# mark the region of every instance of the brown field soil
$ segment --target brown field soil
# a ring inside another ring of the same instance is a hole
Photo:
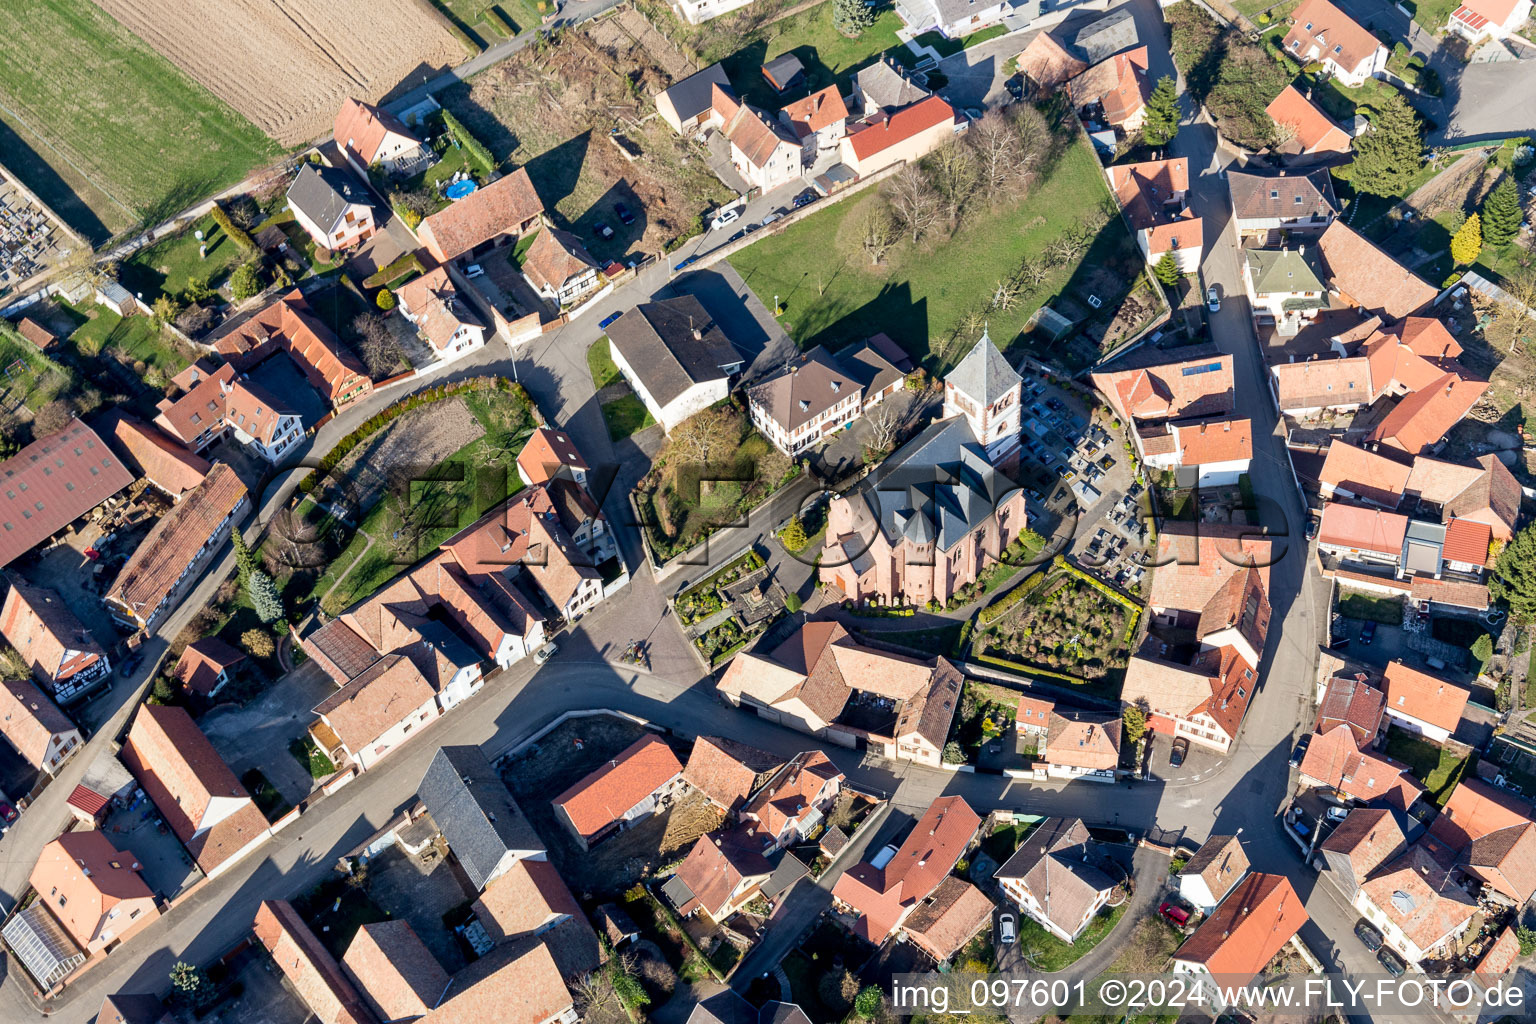
[[[441,16],[424,0],[290,0],[280,5],[270,0],[223,0],[216,15],[203,0],[95,0],[101,8],[273,138],[286,145],[300,144],[329,131],[340,104],[349,96],[376,101],[403,84],[419,85],[423,74],[433,75],[463,59],[464,49],[447,30]]]
[[[654,253],[687,229],[696,216],[730,195],[709,170],[702,148],[678,138],[654,112],[651,97],[673,82],[672,68],[687,72],[692,67],[655,32],[640,33],[643,43],[635,40],[616,18],[587,29],[562,33],[558,44],[526,48],[464,84],[443,91],[437,98],[489,148],[495,159],[525,166],[537,191],[559,226],[575,231],[600,260],[641,252]],[[616,128],[641,154],[631,163],[609,137]],[[637,215],[637,223],[626,226],[616,218],[612,205],[620,200]],[[606,243],[593,236],[593,226],[605,222],[617,235]]]

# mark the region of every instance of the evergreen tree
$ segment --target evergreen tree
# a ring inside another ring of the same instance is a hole
[[[236,561],[237,575],[242,587],[247,585],[252,572],[257,570],[258,566],[254,555],[245,543],[241,534],[238,529],[233,531],[231,537],[233,549]]]
[[[284,614],[283,604],[272,579],[264,571],[256,570],[250,573],[246,585],[247,593],[259,619],[264,623],[270,623],[282,618]]]
[[[1172,288],[1178,284],[1183,277],[1183,273],[1173,250],[1165,252],[1153,267],[1153,275],[1166,287]]]
[[[1372,129],[1354,141],[1354,159],[1350,167],[1350,179],[1357,190],[1384,197],[1404,196],[1413,177],[1422,166],[1423,128],[1418,116],[1401,96],[1394,92],[1378,106]]]
[[[1516,534],[1499,554],[1489,581],[1492,597],[1507,604],[1518,621],[1528,622],[1536,617],[1536,527],[1527,527]]]
[[[833,22],[838,31],[849,37],[856,37],[873,24],[876,19],[874,11],[864,0],[833,0]]]
[[[1473,213],[1456,233],[1451,242],[1450,249],[1454,262],[1458,265],[1467,265],[1475,261],[1480,253],[1483,245],[1480,214]]]
[[[1484,200],[1481,211],[1483,239],[1486,244],[1493,247],[1502,247],[1510,243],[1517,235],[1523,218],[1518,189],[1512,176],[1505,176]]]
[[[1154,147],[1164,147],[1178,135],[1181,114],[1175,81],[1172,76],[1163,76],[1158,82],[1146,104],[1143,128],[1143,138],[1147,145]]]
[[[1141,708],[1135,705],[1129,705],[1123,710],[1122,717],[1125,738],[1127,742],[1134,744],[1147,732],[1147,716]]]

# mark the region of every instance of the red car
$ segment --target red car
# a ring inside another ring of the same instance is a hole
[[[1189,912],[1183,908],[1170,902],[1164,902],[1159,907],[1159,913],[1166,919],[1178,927],[1186,926],[1190,916]]]
[[[0,819],[7,823],[15,822],[17,816],[17,812],[10,804],[6,803],[0,802]]]

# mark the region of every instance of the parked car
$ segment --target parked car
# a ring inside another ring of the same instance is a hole
[[[1353,930],[1355,934],[1370,952],[1375,952],[1381,949],[1383,944],[1383,935],[1366,920],[1360,919]]]
[[[759,225],[765,227],[784,217],[783,212],[776,210],[763,218]]]
[[[1350,812],[1348,808],[1343,807],[1331,806],[1326,810],[1326,815],[1329,820],[1336,822],[1341,822],[1347,818]]]
[[[470,264],[466,269],[466,274],[469,279],[477,278],[484,275],[484,271],[481,265],[477,264]]]
[[[1016,922],[1013,912],[1004,912],[998,918],[998,937],[1000,945],[1012,945],[1016,940]]]
[[[1220,311],[1220,299],[1217,288],[1213,285],[1208,288],[1207,293],[1207,303],[1209,311],[1213,313]]]
[[[1024,86],[1022,74],[1015,74],[1005,81],[1005,87],[1014,101],[1022,101],[1024,94]]]
[[[1311,739],[1312,734],[1309,733],[1302,736],[1300,740],[1296,745],[1291,756],[1289,763],[1291,767],[1299,767],[1303,760]]]
[[[676,271],[681,271],[698,261],[699,257],[696,255],[687,258],[678,263],[674,269]]]
[[[7,823],[13,823],[17,818],[17,812],[11,804],[7,803],[0,803],[0,819]]]
[[[143,659],[142,653],[135,653],[127,656],[123,661],[119,663],[119,674],[124,677],[128,677],[132,676],[139,666]]]
[[[1394,977],[1400,977],[1406,972],[1406,966],[1402,959],[1389,949],[1383,947],[1377,954],[1377,959],[1386,970]]]
[[[547,643],[535,653],[534,657],[536,662],[541,665],[547,662],[558,650],[557,644],[552,643]]]
[[[1367,620],[1361,630],[1359,640],[1364,645],[1368,645],[1372,643],[1378,624],[1375,620]]]
[[[1183,737],[1174,739],[1169,756],[1169,763],[1171,767],[1179,767],[1184,763],[1189,747],[1189,741]]]
[[[806,189],[795,196],[792,204],[794,208],[799,209],[819,199],[819,195],[814,189]]]
[[[614,237],[614,233],[613,229],[603,222],[597,222],[592,228],[594,236],[604,240],[610,240]]]
[[[1178,927],[1184,927],[1188,922],[1190,915],[1187,910],[1171,902],[1163,902],[1158,909],[1159,914]]]
[[[740,216],[740,211],[736,208],[731,208],[720,211],[711,222],[711,230],[715,230],[735,222]]]
[[[622,202],[615,202],[614,209],[615,214],[624,225],[630,225],[635,223],[636,218],[633,212]]]
[[[604,330],[623,315],[623,311],[615,311],[599,322],[599,327]]]

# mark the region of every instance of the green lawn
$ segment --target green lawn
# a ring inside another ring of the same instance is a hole
[[[253,768],[241,775],[241,782],[250,794],[257,807],[269,822],[276,821],[293,809],[259,769]]]
[[[1106,202],[1108,194],[1102,171],[1085,138],[1067,147],[1049,178],[1039,183],[1022,203],[971,217],[953,237],[935,244],[903,245],[891,252],[884,267],[872,267],[858,245],[872,195],[832,205],[780,233],[764,238],[729,259],[751,288],[766,303],[776,294],[787,309],[780,321],[802,348],[822,343],[832,350],[884,330],[934,374],[952,367],[975,339],[954,337],[961,318],[995,290],[999,278]],[[1134,247],[1118,216],[1108,221],[1079,267],[1054,270],[1041,287],[1007,310],[987,314],[992,341],[1005,349],[1017,339],[1030,315],[1042,304],[1073,288],[1070,283],[1075,271],[1109,266],[1134,255]],[[1105,308],[1115,308],[1120,295],[1100,294]],[[1118,284],[1128,292],[1135,278],[1124,274]]]
[[[1458,757],[1455,752],[1398,727],[1391,727],[1388,731],[1384,754],[1409,766],[1413,773],[1428,790],[1428,796],[1436,806],[1444,806],[1462,777],[1474,769],[1478,760],[1475,752],[1464,758]]]
[[[80,355],[89,358],[105,351],[119,351],[129,362],[140,361],[158,368],[167,375],[176,375],[189,364],[186,358],[167,342],[150,317],[144,316],[122,317],[114,311],[98,305],[87,308],[89,317],[68,338]]]
[[[318,247],[313,238],[297,221],[292,212],[285,206],[280,211],[257,226],[257,232],[269,226],[275,226],[282,230],[289,242],[290,248],[296,250],[309,265],[311,270],[304,276],[324,274],[341,266],[345,261],[345,257],[334,254],[331,260],[320,260],[317,255]]]
[[[602,405],[602,412],[611,440],[618,441],[655,424],[655,420],[638,397],[632,394],[628,394]]]
[[[601,337],[587,350],[587,361],[595,388],[599,390],[622,379],[619,371],[611,357],[610,343],[606,337]]]
[[[1335,121],[1347,128],[1355,115],[1359,113],[1371,119],[1377,106],[1390,95],[1401,92],[1396,86],[1379,79],[1368,79],[1359,86],[1347,86],[1332,78],[1319,79],[1313,86],[1313,98]],[[1298,82],[1298,88],[1307,88],[1306,75]]]
[[[1123,903],[1118,907],[1101,909],[1073,943],[1063,942],[1027,915],[1020,915],[1018,943],[1032,968],[1044,972],[1059,971],[1074,963],[1092,949],[1113,929],[1125,912],[1127,904]]]
[[[883,52],[899,45],[906,60],[912,60],[910,52],[895,34],[902,24],[894,9],[883,9],[872,26],[853,39],[844,36],[832,23],[833,4],[829,2],[775,23],[762,31],[767,38],[755,38],[730,55],[722,55],[727,74],[748,101],[772,110],[789,101],[847,78],[856,70],[873,62]],[[777,93],[762,76],[761,67],[767,60],[793,51],[805,67],[806,85],[782,94]]]
[[[941,57],[948,57],[979,44],[1006,34],[1008,30],[1006,26],[999,24],[979,31],[960,39],[954,39],[935,31],[927,32],[915,37],[914,42],[921,46],[926,46],[939,53]]]
[[[496,19],[487,13],[494,9],[519,33],[535,27],[540,23],[536,0],[433,0],[434,5],[447,12],[471,38],[486,47],[508,37]]]
[[[1025,837],[1037,827],[1039,821],[1032,821],[997,826],[991,834],[982,840],[982,850],[1000,865],[1004,864],[1017,850]]]
[[[1349,618],[1372,620],[1388,625],[1401,626],[1403,619],[1403,599],[1382,597],[1356,592],[1340,594],[1340,613]]]
[[[244,253],[217,225],[211,216],[206,216],[183,231],[136,253],[121,265],[121,281],[129,290],[141,295],[146,303],[153,305],[155,298],[162,294],[179,297],[193,278],[203,278],[210,287],[218,288],[238,263],[242,262]],[[195,235],[197,231],[202,231],[204,239],[201,243]],[[204,244],[207,248],[206,258],[199,253]]]
[[[0,398],[8,404],[17,396],[30,410],[36,411],[68,390],[75,379],[70,370],[45,356],[19,336],[8,331],[0,335]]]
[[[0,52],[0,116],[19,141],[0,128],[0,149],[13,172],[95,243],[141,222],[154,223],[239,180],[256,165],[280,155],[280,148],[248,121],[180,71],[88,0],[11,0],[5,5],[6,43]]]
[[[1443,32],[1451,14],[1460,5],[1459,0],[1405,0],[1404,6],[1413,13],[1413,20],[1421,27],[1430,33],[1438,35]]]

